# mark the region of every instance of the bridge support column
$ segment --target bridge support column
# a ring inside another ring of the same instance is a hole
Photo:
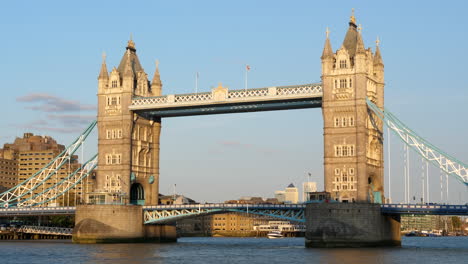
[[[81,205],[76,208],[75,225],[72,240],[75,243],[127,243],[150,242],[177,242],[175,226],[162,225],[154,226],[145,226],[143,220],[143,213],[142,206],[134,205]]]
[[[401,246],[400,225],[400,221],[399,217],[383,216],[379,204],[355,203],[316,203],[314,204],[307,204],[305,213],[306,219],[306,230],[305,239],[306,247],[365,247],[388,246]]]

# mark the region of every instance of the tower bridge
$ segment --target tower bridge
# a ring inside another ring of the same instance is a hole
[[[158,63],[151,82],[140,63],[133,40],[129,40],[119,65],[108,72],[104,56],[98,79],[98,103],[97,122],[88,127],[85,132],[51,163],[27,180],[0,195],[0,215],[24,214],[76,214],[75,242],[163,241],[176,239],[174,226],[169,224],[174,220],[196,215],[232,211],[262,214],[307,222],[308,242],[321,246],[360,244],[364,245],[399,244],[399,215],[406,213],[445,214],[466,214],[466,207],[412,207],[408,205],[384,205],[384,180],[383,125],[396,133],[403,143],[412,148],[423,158],[464,184],[468,184],[468,165],[445,153],[411,130],[384,107],[384,65],[378,42],[374,49],[365,46],[353,14],[341,47],[334,52],[327,32],[321,59],[321,83],[280,86],[251,89],[230,90],[220,84],[209,92],[163,95]],[[333,203],[270,207],[234,205],[208,205],[179,208],[158,205],[159,185],[159,165],[161,122],[164,118],[186,116],[294,109],[321,108],[323,117],[324,139],[324,189],[331,194]],[[83,142],[95,125],[98,130],[98,154],[65,179],[46,189],[43,183],[60,169]],[[38,209],[37,206],[45,206],[90,175],[97,167],[95,188],[89,195],[88,201],[96,204],[70,208]],[[360,230],[358,235],[350,235],[348,230]],[[39,188],[43,191],[31,196],[32,192]],[[343,217],[351,222],[344,224]]]

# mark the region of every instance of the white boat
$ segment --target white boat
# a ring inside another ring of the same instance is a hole
[[[270,239],[282,238],[284,237],[280,231],[272,231],[268,233],[267,236]]]

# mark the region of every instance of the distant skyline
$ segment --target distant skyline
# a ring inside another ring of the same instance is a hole
[[[365,46],[375,50],[375,41],[379,36],[382,55],[385,65],[386,107],[422,136],[448,153],[468,163],[467,118],[468,84],[465,65],[468,58],[464,45],[468,41],[466,13],[468,5],[465,1],[393,1],[389,2],[349,1],[318,2],[314,1],[143,1],[129,5],[127,1],[12,1],[3,3],[0,15],[2,62],[0,66],[0,86],[3,92],[0,143],[10,142],[28,132],[53,136],[61,144],[69,144],[96,116],[97,78],[104,51],[107,55],[108,70],[118,65],[131,34],[140,60],[151,80],[158,58],[164,94],[195,93],[195,74],[199,72],[198,91],[208,91],[220,82],[231,89],[244,89],[246,64],[250,66],[248,85],[252,88],[320,82],[321,68],[320,59],[325,39],[325,29],[329,28],[332,47],[335,51],[340,47],[347,29],[351,8],[355,8],[356,23],[361,24]],[[217,202],[248,196],[274,197],[274,191],[283,189],[291,183],[300,187],[310,172],[320,191],[323,187],[323,123],[320,109],[295,110],[164,119],[162,124],[160,193],[171,194],[176,183],[178,192],[200,202]],[[402,202],[403,146],[392,135],[392,195],[395,202]],[[423,165],[415,153],[411,153],[412,196],[419,198],[421,191],[419,185]],[[449,187],[449,201],[466,203],[468,199],[467,188],[452,178]],[[433,202],[440,202],[440,171],[433,167],[430,171],[431,197]],[[95,133],[93,140],[86,143],[85,148],[88,157],[97,151]]]

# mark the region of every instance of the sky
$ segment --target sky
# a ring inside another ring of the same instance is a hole
[[[365,45],[375,50],[375,41],[378,36],[385,67],[385,106],[410,127],[432,143],[464,162],[468,162],[467,122],[468,108],[467,53],[465,48],[468,38],[467,1],[277,1],[270,0],[202,1],[20,1],[2,1],[0,12],[0,46],[2,53],[0,68],[0,87],[2,94],[0,133],[0,145],[11,141],[27,132],[51,136],[67,146],[96,116],[97,80],[103,52],[107,54],[107,69],[118,66],[128,40],[132,35],[141,64],[151,79],[155,69],[155,59],[159,60],[164,95],[195,92],[195,73],[199,72],[199,91],[208,91],[220,82],[231,89],[244,88],[245,64],[250,65],[248,84],[252,88],[320,82],[321,68],[320,59],[325,39],[325,29],[329,27],[331,44],[334,50],[340,47],[347,29],[352,7],[358,24],[362,24],[362,32]],[[275,190],[281,190],[291,183],[300,186],[309,171],[323,190],[323,125],[321,109],[308,109],[256,113],[170,118],[162,120],[160,193],[171,194],[176,183],[176,191],[200,202],[219,202],[246,196],[273,197]],[[466,203],[468,199],[467,189],[451,177],[447,199],[445,180],[441,199],[440,173],[437,168],[429,170],[430,202]],[[392,201],[403,202],[403,145],[392,135],[391,155]],[[413,151],[410,155],[411,181],[411,197],[421,198],[421,176],[423,172],[421,160]],[[85,160],[97,151],[97,138],[94,133],[85,145]]]

